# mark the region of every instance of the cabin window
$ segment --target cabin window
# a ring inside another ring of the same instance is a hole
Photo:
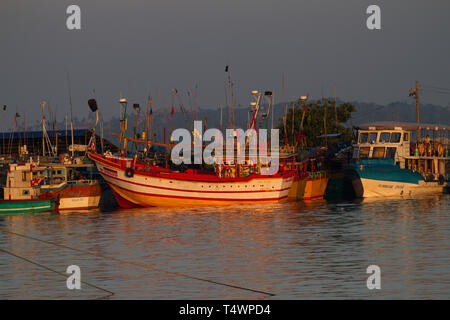
[[[22,195],[24,195],[25,196],[30,194],[30,192],[27,188],[26,190],[22,190]]]
[[[395,132],[394,131],[391,135],[390,142],[393,143],[399,143],[401,138],[401,133]]]
[[[22,181],[27,181],[27,172],[23,171],[22,172]]]
[[[389,142],[390,138],[390,133],[388,132],[382,132],[380,135],[380,137],[379,142],[383,143],[385,142]]]
[[[360,139],[359,143],[367,143],[368,141],[368,133],[361,133],[360,135]]]
[[[372,158],[384,158],[385,148],[383,147],[374,147],[373,151]]]
[[[62,170],[60,169],[58,169],[57,172],[58,175],[61,175],[62,174]]]
[[[377,139],[377,133],[375,132],[373,132],[369,134],[369,143],[375,143]]]
[[[409,141],[409,134],[408,133],[404,133],[403,137],[403,141],[407,141],[405,142]]]
[[[370,147],[363,147],[359,149],[359,157],[362,158],[367,158],[369,157]]]
[[[388,147],[386,151],[386,158],[393,159],[395,158],[396,150],[398,148],[392,147]]]

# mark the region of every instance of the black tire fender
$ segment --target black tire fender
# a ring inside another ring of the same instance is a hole
[[[128,168],[125,172],[125,176],[129,178],[132,178],[134,176],[134,172],[132,168]]]

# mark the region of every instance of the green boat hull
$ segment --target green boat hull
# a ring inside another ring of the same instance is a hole
[[[15,214],[34,213],[47,212],[51,212],[56,210],[56,201],[51,199],[46,200],[8,200],[0,201],[0,214]]]

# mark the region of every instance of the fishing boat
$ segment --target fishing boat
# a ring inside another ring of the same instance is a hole
[[[345,177],[351,181],[357,197],[411,196],[423,193],[443,193],[445,184],[449,182],[450,157],[449,150],[449,138],[450,126],[403,122],[375,122],[361,125],[356,130],[357,141],[354,145],[353,160]]]
[[[0,201],[0,214],[8,214],[48,212],[53,212],[58,210],[57,199],[44,197],[40,193],[40,188],[33,184],[31,172],[33,165],[32,163],[19,163],[17,164],[10,164],[4,180],[3,188],[1,190],[3,194],[3,200]]]
[[[127,116],[126,112],[127,102],[125,98],[120,98],[121,114],[120,155],[96,153],[94,143],[88,156],[96,165],[100,173],[113,192],[119,205],[124,208],[160,206],[224,205],[246,203],[274,203],[286,201],[295,175],[293,170],[280,170],[270,175],[261,174],[262,162],[255,163],[246,158],[238,164],[235,158],[230,162],[215,159],[214,169],[207,170],[195,168],[191,166],[184,170],[177,170],[168,166],[169,154],[166,154],[165,166],[142,158],[138,159],[138,143],[147,146],[141,156],[147,157],[149,145],[157,145],[166,147],[170,149],[174,146],[155,142],[148,139],[148,135],[142,135],[142,140],[138,139],[136,133],[134,138],[126,137],[127,125]],[[250,104],[253,113],[252,120],[247,129],[254,129],[263,93],[253,89],[252,94],[256,101]],[[135,143],[135,152],[134,157],[126,157],[128,140]],[[243,150],[250,150],[247,139]],[[133,108],[138,112],[139,104],[134,104]],[[194,129],[193,136],[200,133]],[[266,92],[265,96],[271,96],[271,92]],[[234,137],[239,141],[236,130]]]
[[[119,205],[124,208],[159,206],[222,205],[242,203],[274,203],[287,201],[289,191],[294,178],[294,171],[281,171],[274,175],[263,175],[255,173],[246,177],[230,176],[224,177],[220,176],[213,171],[209,173],[193,169],[189,169],[184,172],[177,172],[170,169],[139,162],[132,158],[110,155],[103,155],[93,152],[88,153],[89,158],[95,162],[100,173],[111,188]]]
[[[320,200],[324,198],[325,190],[326,190],[329,178],[328,171],[323,169],[322,168],[322,160],[314,158],[309,159],[310,167],[306,181],[305,189],[303,199],[308,201],[313,200]]]
[[[280,148],[280,160],[282,160],[280,164],[280,170],[288,171],[292,170],[294,174],[293,182],[289,191],[288,200],[293,201],[298,201],[303,199],[304,197],[307,180],[309,173],[307,170],[308,164],[308,159],[301,160],[297,159],[299,155],[295,151],[295,147],[289,146],[284,147]]]
[[[304,197],[306,186],[308,174],[303,172],[300,165],[294,167],[295,172],[293,182],[290,190],[288,195],[288,199],[291,200],[295,201],[302,200]]]
[[[29,200],[0,200],[0,214],[15,214],[34,213],[57,212],[56,200],[52,199],[31,199]]]
[[[302,200],[307,201],[323,199],[328,182],[329,177],[328,172],[324,167],[324,158],[320,153],[316,152],[311,153],[306,151],[301,156],[295,153],[295,148],[287,146],[280,151],[289,150],[291,153],[283,158],[285,158],[279,166],[284,170],[294,170],[294,178],[288,198],[290,200]]]
[[[72,139],[72,143],[68,148],[72,155],[66,154],[60,154],[59,159],[54,157],[58,156],[57,149],[57,142],[54,147],[47,138],[47,147],[49,154],[54,156],[52,161],[38,161],[38,163],[30,166],[30,173],[32,177],[31,183],[40,187],[41,196],[46,197],[59,199],[59,210],[83,210],[95,208],[99,207],[100,199],[102,194],[101,177],[96,171],[94,163],[84,161],[88,147],[95,139],[95,132],[99,119],[97,101],[91,98],[88,102],[89,107],[95,114],[95,123],[89,143],[85,145],[74,144]],[[44,116],[42,122],[43,128],[43,132],[46,133],[45,122]],[[75,153],[80,153],[84,156],[76,156]],[[42,153],[45,155],[45,146]]]

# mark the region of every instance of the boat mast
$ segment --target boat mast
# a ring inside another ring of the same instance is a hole
[[[66,146],[66,150],[68,150],[68,134],[67,136],[68,130],[68,125],[67,114],[65,117],[65,134]]]
[[[41,101],[40,106],[41,104],[42,116],[42,150],[42,155],[45,156],[45,140],[44,136],[45,128],[45,117],[44,113],[45,101]]]
[[[94,149],[95,151],[96,143],[96,138],[95,134],[97,125],[99,121],[99,118],[98,107],[96,99],[95,98],[93,99],[89,99],[88,101],[88,105],[92,112],[95,112],[95,116],[96,120],[95,119],[95,124],[92,130],[92,135],[88,145],[89,146],[90,146],[92,142],[94,145]],[[95,89],[94,91],[94,97],[95,95]]]
[[[292,103],[292,144],[294,145],[295,138],[294,135],[295,129],[294,131],[295,127],[295,105],[296,104]],[[294,101],[294,98],[291,100]]]
[[[325,146],[327,146],[328,145],[327,140],[327,115],[328,103],[328,99],[325,103],[325,99],[323,98],[322,98],[322,103],[324,103],[324,116],[323,120],[324,124],[324,128],[325,142]]]
[[[121,97],[119,101],[120,105],[120,111],[121,120],[120,118],[121,126],[121,131],[119,144],[121,149],[120,151],[123,155],[124,157],[126,150],[126,139],[125,139],[127,127],[127,113],[126,115],[127,100],[126,98],[122,98],[122,94]]]
[[[415,93],[416,101],[416,115],[417,123],[420,123],[420,119],[419,102],[419,83],[420,82],[416,81],[416,89]]]
[[[152,142],[153,140],[153,117],[152,102],[152,98],[150,98],[150,111],[149,115],[150,127],[149,141]]]
[[[336,85],[334,85],[334,103],[335,115],[336,129],[338,125],[338,119],[337,108],[336,99],[337,101],[336,94]]]
[[[195,85],[195,90],[193,94],[194,94],[193,101],[194,99],[194,108],[195,116],[195,120],[198,120],[198,105],[197,94],[198,84]]]
[[[283,102],[285,105],[285,109],[283,118],[284,126],[284,127],[285,145],[287,146],[288,145],[287,134],[287,105],[285,99],[284,86],[285,88],[285,76],[283,72],[282,77],[282,96]]]
[[[140,105],[136,103],[134,104],[133,105],[133,109],[134,109],[136,113],[135,117],[134,134],[134,139],[137,139],[137,130],[139,117],[140,111]],[[135,143],[134,143],[136,154],[138,150],[138,145]]]
[[[149,132],[150,128],[149,129],[150,123],[150,115],[149,110],[151,106],[151,102],[152,103],[150,95],[148,95],[148,101],[146,113],[146,138],[147,142],[148,142],[150,138],[149,136]],[[148,148],[148,144],[147,147]],[[148,149],[147,150],[148,153]]]
[[[222,132],[222,108],[219,104],[220,112],[220,120],[219,127]]]
[[[70,77],[68,72],[67,74],[68,89],[69,97],[70,112],[71,120],[71,135],[72,155],[72,159],[74,155],[74,143],[73,124],[73,115],[71,94]],[[43,148],[43,150],[45,154],[45,150]]]

